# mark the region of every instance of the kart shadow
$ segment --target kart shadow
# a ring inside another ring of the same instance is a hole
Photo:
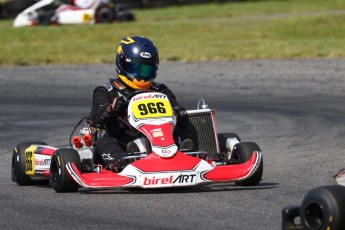
[[[203,185],[192,187],[183,187],[167,188],[145,189],[139,188],[123,189],[123,188],[108,190],[99,190],[79,189],[78,193],[79,192],[85,194],[168,194],[191,193],[208,193],[212,192],[231,191],[254,190],[273,189],[279,187],[279,183],[273,183],[268,182],[262,183],[256,186],[239,186],[235,184],[223,183],[217,184]]]

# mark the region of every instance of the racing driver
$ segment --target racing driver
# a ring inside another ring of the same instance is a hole
[[[177,129],[185,127],[188,121],[188,116],[186,110],[177,101],[175,96],[172,92],[166,85],[154,82],[156,76],[159,63],[159,57],[157,48],[151,40],[145,37],[139,36],[130,36],[122,39],[117,49],[115,64],[116,74],[117,78],[111,79],[106,85],[96,87],[93,94],[93,104],[91,112],[91,117],[94,123],[98,124],[106,131],[106,135],[100,138],[97,143],[97,153],[101,158],[105,167],[111,167],[121,158],[127,155],[125,150],[133,139],[130,129],[122,122],[125,118],[128,103],[125,96],[133,94],[136,90],[155,91],[163,93],[167,95],[171,103],[177,119]]]

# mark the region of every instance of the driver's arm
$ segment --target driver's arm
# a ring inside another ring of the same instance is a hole
[[[110,118],[110,114],[107,111],[108,106],[111,104],[111,96],[104,87],[100,86],[95,89],[93,95],[93,103],[91,113],[92,118],[98,123],[101,125],[104,125],[106,120]]]
[[[94,120],[101,125],[105,125],[112,120],[114,120],[118,117],[119,113],[125,109],[127,105],[123,98],[115,98],[113,101],[112,98],[111,91],[110,93],[105,87],[102,86],[98,87],[94,90],[93,99],[93,104],[91,112],[91,115]]]

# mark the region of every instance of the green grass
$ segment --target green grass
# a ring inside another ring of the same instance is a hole
[[[345,57],[345,0],[286,0],[284,1],[265,1],[244,3],[212,4],[194,6],[174,7],[150,10],[135,10],[137,21],[129,23],[107,24],[91,26],[86,25],[76,26],[63,26],[12,28],[12,20],[0,21],[0,66],[17,65],[60,64],[97,63],[113,63],[116,48],[120,39],[128,35],[143,35],[152,39],[159,49],[161,61],[206,61],[254,59],[329,58],[340,58]]]

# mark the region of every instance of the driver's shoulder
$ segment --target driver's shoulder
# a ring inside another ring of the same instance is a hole
[[[112,92],[112,93],[116,92],[116,93],[126,88],[126,87],[121,84],[115,80],[111,79],[111,81],[103,85],[100,85],[95,88],[95,90],[98,90]]]
[[[163,89],[168,87],[165,85],[166,84],[155,82],[153,82],[151,88],[152,89],[158,91],[162,90]]]
[[[111,83],[106,83],[105,85],[99,86],[105,89],[110,92],[111,91],[115,89]]]
[[[99,92],[101,91],[105,93],[109,93],[113,91],[114,89],[114,88],[110,83],[106,83],[108,84],[100,85],[96,86],[94,90],[94,92]]]
[[[93,97],[107,97],[111,99],[112,100],[118,96],[119,95],[119,91],[110,83],[107,83],[103,85],[98,85],[94,90]]]

